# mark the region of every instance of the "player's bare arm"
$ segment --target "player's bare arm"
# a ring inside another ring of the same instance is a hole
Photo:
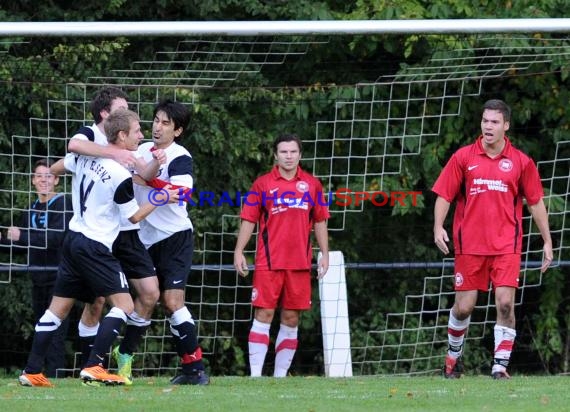
[[[136,213],[128,219],[131,223],[138,223],[143,220],[158,207],[161,207],[149,202],[140,206]],[[167,200],[168,198],[168,204],[177,204],[180,200],[180,191],[177,189],[172,189],[164,188],[168,193]]]
[[[147,182],[141,177],[137,174],[136,174],[132,176],[133,182],[133,183],[142,186],[147,186]]]
[[[160,165],[165,164],[167,159],[165,153],[163,149],[157,149],[152,152],[152,160],[147,163],[142,157],[138,158],[136,164],[135,169],[137,173],[143,180],[148,181],[152,179],[157,175]]]
[[[543,248],[543,260],[541,268],[541,272],[544,273],[553,261],[553,248],[548,219],[548,214],[542,198],[540,201],[533,205],[529,205],[528,208],[541,235],[544,243]]]
[[[96,157],[113,159],[123,166],[128,168],[136,165],[137,160],[133,152],[125,149],[122,149],[112,145],[104,146],[98,144],[94,142],[77,138],[71,138],[68,144],[68,151],[74,153],[82,155]]]
[[[64,158],[60,159],[50,166],[50,173],[55,176],[60,176],[66,173],[66,170],[64,164]]]
[[[434,210],[434,241],[437,247],[446,255],[449,253],[449,249],[448,245],[449,239],[447,232],[443,227],[444,223],[446,217],[450,207],[450,203],[446,201],[442,196],[438,196],[435,203]]]
[[[240,275],[244,277],[248,275],[248,268],[247,261],[243,253],[244,250],[255,228],[256,224],[252,222],[242,219],[237,241],[234,253],[234,266],[236,270]]]
[[[148,216],[157,206],[153,204],[149,203],[144,203],[146,204],[141,205],[135,214],[131,216],[128,220],[133,224],[138,223]]]
[[[316,222],[314,225],[314,231],[316,240],[322,255],[318,263],[317,278],[320,279],[325,276],[328,270],[329,266],[329,256],[328,235],[327,222],[325,219],[324,221]]]

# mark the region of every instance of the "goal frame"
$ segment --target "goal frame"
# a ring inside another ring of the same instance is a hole
[[[530,33],[534,32],[549,33],[563,33],[570,32],[570,18],[558,18],[556,19],[497,19],[389,20],[370,20],[268,21],[235,21],[225,22],[203,21],[119,22],[10,22],[0,23],[0,35],[4,37],[61,37],[65,36],[86,37],[112,37],[123,36],[136,37],[153,36],[157,37],[178,36],[224,36],[228,37],[278,35],[360,35],[437,34]],[[322,296],[321,318],[323,326],[323,340],[326,376],[352,376],[352,368],[350,360],[350,334],[348,330],[348,314],[346,302],[346,281],[344,271],[344,261],[340,252],[336,252],[339,263],[334,266],[339,268],[338,279],[329,276],[319,285],[322,290],[333,287],[342,300],[343,313],[338,313],[338,297],[333,308]]]
[[[117,22],[0,22],[0,36],[28,36],[32,37],[87,36],[107,37],[122,36],[219,36],[305,35],[374,34],[394,34],[509,33],[550,32],[570,32],[570,18],[523,18],[519,19],[444,19],[380,20],[313,20],[285,21],[204,21]]]

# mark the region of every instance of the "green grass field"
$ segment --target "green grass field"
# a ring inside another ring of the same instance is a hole
[[[400,411],[570,411],[570,377],[558,376],[554,377],[516,376],[508,381],[495,381],[486,376],[472,377],[455,380],[445,380],[440,377],[359,377],[352,378],[290,377],[284,379],[235,377],[213,377],[210,386],[205,387],[169,385],[167,378],[139,378],[131,387],[83,387],[78,379],[65,379],[55,380],[56,388],[37,388],[21,387],[15,379],[0,379],[0,406],[7,412],[34,411],[86,412],[91,411],[258,411],[285,412]]]

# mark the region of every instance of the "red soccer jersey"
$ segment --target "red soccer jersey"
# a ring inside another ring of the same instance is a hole
[[[507,138],[505,147],[499,156],[492,159],[483,151],[481,135],[475,143],[461,148],[451,158],[442,171],[432,190],[449,202],[457,201],[453,223],[453,240],[456,254],[492,255],[521,253],[522,235],[522,213],[523,195],[531,206],[540,201],[544,194],[537,168],[531,158],[513,146]]]
[[[243,208],[240,217],[245,220],[259,224],[255,265],[256,269],[269,270],[306,270],[311,268],[312,250],[310,237],[313,224],[328,219],[330,216],[323,192],[322,185],[315,177],[299,168],[295,177],[291,180],[287,180],[281,176],[276,165],[272,171],[256,179],[244,200]]]

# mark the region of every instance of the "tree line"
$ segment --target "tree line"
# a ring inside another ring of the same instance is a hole
[[[271,166],[270,144],[277,132],[297,132],[305,140],[312,140],[317,122],[330,119],[335,102],[355,99],[355,83],[371,83],[382,77],[396,76],[408,68],[421,67],[442,53],[493,46],[506,56],[534,49],[540,54],[540,39],[568,43],[564,34],[531,33],[521,36],[450,35],[350,35],[328,36],[325,42],[315,42],[303,57],[294,57],[282,65],[265,65],[256,73],[241,79],[237,87],[194,88],[181,86],[175,91],[178,99],[192,104],[193,126],[184,143],[195,157],[195,171],[200,189],[219,193],[228,189],[246,192],[254,178]],[[480,93],[461,99],[460,114],[443,120],[437,138],[423,139],[419,156],[402,156],[402,173],[365,183],[371,188],[382,183],[383,188],[423,192],[424,196],[415,208],[400,208],[387,205],[344,215],[343,230],[330,232],[332,250],[342,250],[348,262],[434,262],[442,260],[432,240],[433,197],[428,189],[453,151],[479,134],[480,108],[486,98],[502,98],[514,108],[510,139],[537,161],[552,159],[557,143],[568,139],[568,61],[563,54],[532,65],[529,69],[483,79]],[[487,1],[423,1],[359,0],[354,2],[294,0],[259,1],[209,0],[196,3],[169,0],[129,2],[120,0],[68,6],[24,0],[0,7],[1,21],[155,21],[367,19],[396,19],[562,17],[570,13],[570,3],[544,0],[491,3]],[[0,42],[0,119],[0,144],[3,153],[27,153],[25,142],[11,137],[30,135],[30,118],[44,119],[53,116],[46,102],[66,99],[66,85],[86,82],[116,70],[128,68],[132,62],[152,59],[156,51],[176,51],[180,39],[164,37],[74,38],[49,37],[28,39],[12,38]],[[568,284],[561,269],[551,269],[538,290],[530,293],[517,311],[518,323],[528,326],[520,336],[521,344],[536,363],[525,367],[531,371],[568,372],[569,355]],[[424,277],[435,270],[373,270],[349,272],[349,309],[354,346],[364,345],[367,330],[383,327],[386,313],[402,311],[405,294],[420,290]],[[32,329],[28,278],[15,276],[8,285],[0,286],[0,314],[5,321],[0,328],[0,353],[19,353],[27,345]],[[218,231],[224,215],[236,212],[230,206],[192,210],[198,240],[206,233]],[[308,333],[319,324],[318,308],[314,308],[303,320],[302,329],[310,341],[302,346],[320,348],[320,335]],[[219,355],[219,373],[239,373],[240,365]],[[69,137],[74,125],[54,125],[50,133]],[[357,88],[361,99],[372,98],[376,90],[364,86]],[[18,366],[8,355],[0,358],[7,370]],[[0,170],[11,170],[11,158],[1,156]],[[4,206],[11,203],[10,192],[2,191],[0,201]],[[352,125],[352,133],[364,135],[367,125]],[[322,372],[309,358],[307,354],[308,372]],[[8,174],[2,174],[2,188],[12,185]],[[416,147],[412,142],[410,147],[400,147],[401,153],[413,153]],[[158,87],[148,93],[173,93]],[[233,250],[233,244],[221,244],[222,250]],[[230,253],[223,255],[224,263],[231,263]],[[10,225],[6,212],[0,224]],[[127,91],[136,89],[136,84],[124,85]],[[559,212],[568,213],[561,202]],[[331,225],[339,227],[342,223],[332,220]]]

